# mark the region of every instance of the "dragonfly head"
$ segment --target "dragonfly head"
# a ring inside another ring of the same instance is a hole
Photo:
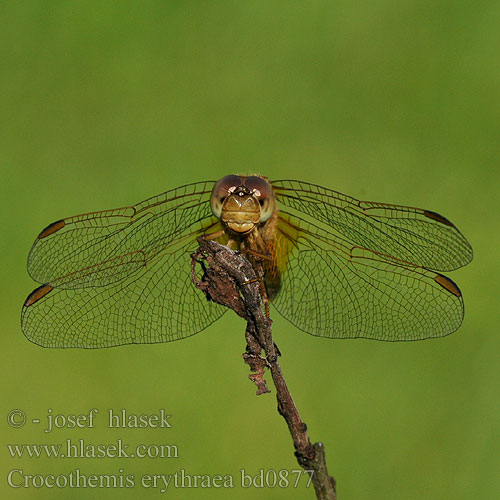
[[[274,197],[271,184],[264,178],[256,176],[246,176],[228,175],[218,181],[213,188],[211,196],[211,206],[213,214],[220,219],[225,227],[234,233],[243,235],[252,231],[254,227],[268,220],[274,211]]]

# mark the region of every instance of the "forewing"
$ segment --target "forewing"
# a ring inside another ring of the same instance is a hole
[[[346,239],[335,238],[318,226],[282,213],[279,219],[275,245],[281,264],[281,288],[272,302],[278,312],[300,329],[314,335],[332,338],[355,338],[359,337],[390,341],[416,340],[444,336],[456,330],[462,322],[464,311],[461,293],[453,281],[442,275],[424,268],[359,247],[350,245]]]
[[[22,330],[30,341],[45,347],[74,347],[97,348],[115,346],[124,344],[166,342],[185,338],[202,330],[225,313],[225,308],[213,302],[208,302],[203,294],[191,282],[190,253],[197,248],[196,233],[176,240],[161,253],[131,274],[119,281],[103,286],[96,287],[55,289],[48,285],[41,286],[28,297],[22,311]]]
[[[153,197],[133,206],[84,214],[56,221],[43,230],[36,239],[28,257],[28,272],[34,280],[58,288],[74,288],[104,286],[121,280],[144,267],[157,256],[166,250],[170,243],[186,233],[200,228],[211,215],[209,200],[213,182],[208,181],[183,186]]]
[[[448,271],[465,265],[472,260],[472,248],[460,231],[446,218],[432,211],[411,207],[362,201],[323,187],[299,181],[288,180],[272,181],[273,188],[281,211],[307,220],[321,226],[333,235],[338,235],[351,244],[360,246],[379,254],[383,254],[415,265],[437,270]]]

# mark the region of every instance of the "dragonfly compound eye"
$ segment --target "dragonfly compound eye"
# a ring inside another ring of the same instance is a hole
[[[267,221],[271,216],[274,210],[275,203],[273,190],[271,184],[264,178],[256,176],[251,176],[246,178],[244,183],[250,192],[258,201],[261,207],[260,223]]]
[[[219,180],[214,186],[211,194],[210,201],[211,208],[213,213],[217,218],[221,218],[222,211],[222,207],[223,203],[227,196],[235,191],[238,187],[242,185],[242,181],[241,177],[234,175],[228,175]]]

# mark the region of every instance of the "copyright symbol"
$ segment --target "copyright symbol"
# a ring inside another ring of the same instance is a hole
[[[7,421],[10,426],[16,428],[22,427],[25,424],[26,420],[26,416],[24,412],[19,409],[15,409],[10,411],[7,417]]]

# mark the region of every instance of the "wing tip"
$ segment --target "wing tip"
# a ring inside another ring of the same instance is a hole
[[[458,286],[454,281],[444,275],[437,273],[433,280],[449,292],[459,298],[462,298],[462,294]]]
[[[51,291],[53,290],[53,287],[47,284],[43,284],[31,292],[26,299],[24,303],[24,307],[28,307],[34,304],[40,300]]]
[[[50,224],[41,231],[38,236],[38,239],[42,239],[58,231],[64,227],[65,226],[65,222],[64,218],[54,222]]]
[[[449,220],[440,214],[436,212],[428,210],[423,210],[423,215],[431,219],[441,223],[448,226],[455,227],[453,223]]]

